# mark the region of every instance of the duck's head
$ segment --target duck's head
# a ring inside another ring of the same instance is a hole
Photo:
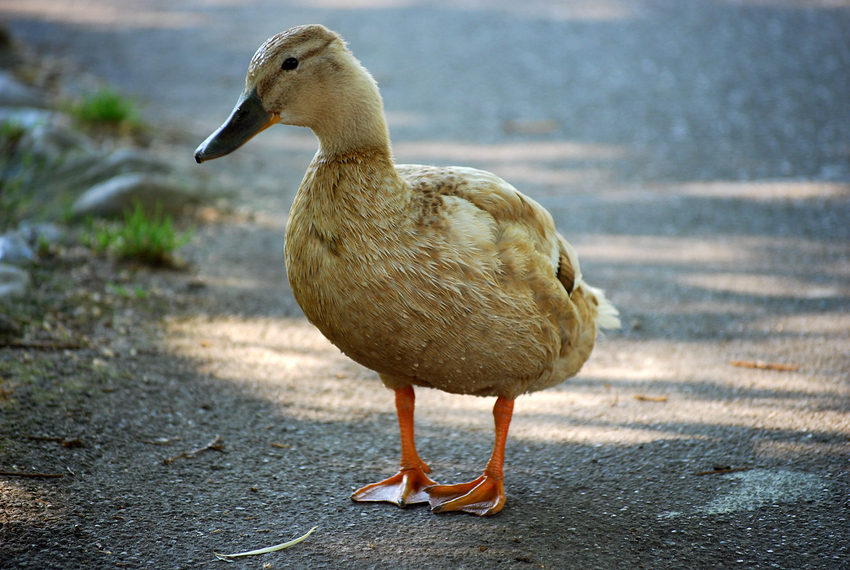
[[[350,52],[339,35],[321,25],[308,25],[293,28],[270,38],[256,52],[249,66],[244,90],[227,120],[196,149],[194,156],[198,163],[226,155],[236,150],[258,133],[279,122],[285,124],[313,128],[323,146],[351,146],[351,139],[387,138],[381,100],[375,81]]]

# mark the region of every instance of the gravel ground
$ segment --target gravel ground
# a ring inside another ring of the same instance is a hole
[[[197,171],[237,190],[238,214],[201,226],[188,251],[193,273],[131,273],[159,294],[147,305],[113,308],[111,325],[88,324],[109,343],[99,354],[1,350],[0,355],[18,386],[3,406],[1,468],[66,473],[62,479],[0,478],[0,568],[190,568],[226,566],[211,554],[273,545],[319,527],[309,539],[290,550],[232,563],[243,568],[850,568],[850,70],[850,1],[828,0],[426,2],[378,1],[245,2],[94,0],[83,2],[2,2],[0,14],[13,33],[74,73],[91,73],[138,97],[157,132],[154,150],[188,166],[195,146],[225,118],[240,91],[249,57],[266,37],[299,23],[320,22],[340,32],[381,84],[398,161],[477,166],[495,171],[550,209],[560,229],[578,249],[587,281],[607,289],[626,326],[603,339],[581,374],[558,388],[519,399],[507,447],[505,511],[488,519],[350,502],[351,490],[394,472],[399,451],[392,398],[372,373],[347,360],[304,321],[286,285],[282,245],[288,207],[316,144],[309,131],[277,126],[232,156],[198,167]],[[420,453],[442,483],[469,479],[481,470],[492,444],[491,400],[419,391],[416,420]],[[55,266],[96,280],[99,266],[70,255]],[[792,371],[737,367],[732,360],[800,365]],[[25,438],[27,434],[81,438],[83,448]],[[178,458],[218,437],[225,447]],[[15,376],[37,375],[26,390]]]

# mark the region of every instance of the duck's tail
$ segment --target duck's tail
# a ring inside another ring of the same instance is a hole
[[[596,313],[594,320],[598,328],[607,329],[617,329],[621,328],[621,322],[619,318],[619,312],[615,306],[608,300],[603,290],[589,285],[582,281],[580,284],[584,291],[591,294],[590,295],[597,300]]]
[[[597,327],[603,329],[617,329],[621,328],[621,322],[619,318],[619,312],[615,306],[608,300],[603,290],[589,285],[583,279],[577,253],[573,247],[561,236],[561,246],[565,252],[574,271],[573,286],[573,291],[579,288],[588,296],[596,300],[595,304],[596,312],[594,316],[594,321]]]

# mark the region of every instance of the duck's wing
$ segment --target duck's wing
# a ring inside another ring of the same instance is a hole
[[[562,262],[558,234],[551,215],[535,201],[521,193],[506,181],[489,172],[467,167],[436,167],[417,165],[396,165],[398,172],[411,186],[414,197],[423,203],[421,210],[425,215],[439,215],[444,199],[450,197],[461,198],[492,217],[501,232],[510,227],[516,227],[524,230],[532,240],[535,249],[549,259],[553,269],[557,269]],[[571,278],[577,268],[573,268],[572,263],[578,261],[574,256],[566,255],[564,261],[571,267],[565,268],[565,276]]]
[[[402,178],[410,184],[415,199],[419,199],[423,205],[419,210],[423,216],[437,215],[445,197],[455,197],[467,201],[490,216],[495,223],[501,256],[506,259],[519,256],[531,257],[523,248],[532,247],[538,259],[545,257],[549,264],[548,269],[571,297],[580,288],[582,295],[589,298],[594,308],[593,321],[602,328],[619,328],[618,310],[607,300],[602,290],[588,286],[583,279],[576,250],[557,231],[551,214],[533,199],[523,194],[506,181],[490,172],[466,167],[436,167],[417,165],[396,165],[397,169]]]

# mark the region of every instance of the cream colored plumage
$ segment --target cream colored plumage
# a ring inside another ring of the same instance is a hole
[[[312,128],[321,143],[295,198],[286,230],[286,264],[291,287],[308,320],[349,357],[378,373],[385,386],[395,390],[402,436],[402,467],[397,476],[355,492],[355,500],[386,500],[402,505],[429,500],[436,511],[461,510],[483,515],[498,512],[504,503],[501,462],[513,401],[518,395],[556,385],[578,372],[593,348],[598,326],[619,327],[616,310],[600,291],[583,282],[576,252],[556,230],[550,213],[494,174],[470,168],[394,165],[378,86],[335,33],[316,25],[293,28],[268,40],[251,61],[243,95],[229,120],[197,149],[198,162],[231,152],[259,131],[278,121]],[[434,486],[413,445],[413,386],[431,387],[453,393],[496,397],[497,443],[484,475],[473,483],[454,486]]]

